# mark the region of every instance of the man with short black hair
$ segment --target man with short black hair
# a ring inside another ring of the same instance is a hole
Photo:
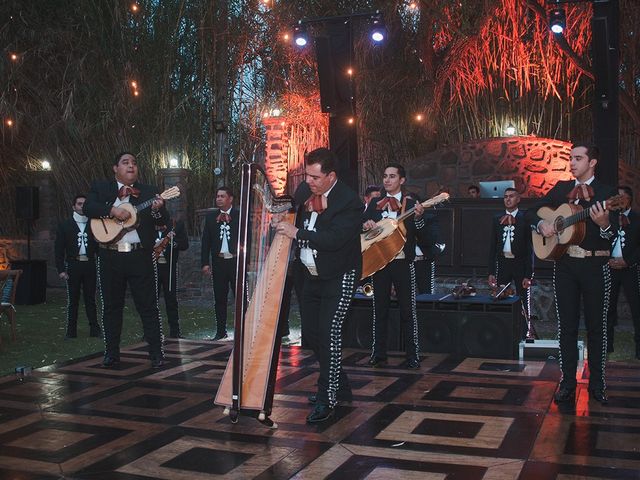
[[[381,191],[379,186],[377,185],[370,185],[365,189],[364,198],[364,209],[365,211],[372,198],[379,198],[381,195]]]
[[[470,185],[468,188],[468,196],[471,198],[480,198],[480,188],[476,185]]]
[[[206,275],[212,275],[214,296],[216,333],[212,340],[221,340],[227,338],[227,307],[229,290],[235,291],[237,245],[239,222],[239,211],[233,207],[233,191],[228,187],[224,186],[218,188],[216,192],[216,208],[206,216],[202,238],[201,249],[201,262],[202,272]]]
[[[60,223],[58,227],[54,246],[56,265],[59,277],[66,282],[67,292],[67,318],[65,339],[77,338],[77,322],[79,306],[80,289],[82,289],[86,313],[90,328],[89,337],[101,337],[101,332],[97,319],[97,313],[95,297],[96,291],[96,266],[95,259],[97,244],[93,238],[88,217],[84,215],[83,209],[86,199],[86,195],[77,195],[74,199],[72,204],[73,212],[72,217]]]
[[[609,262],[610,242],[617,229],[617,215],[609,214],[602,202],[616,194],[614,188],[599,182],[595,177],[595,170],[599,155],[597,147],[583,143],[574,143],[570,153],[570,169],[575,180],[560,181],[550,190],[536,207],[528,211],[527,218],[533,229],[546,238],[557,236],[555,221],[541,219],[536,212],[540,207],[547,206],[555,209],[568,202],[589,210],[589,217],[585,221],[585,237],[579,245],[570,245],[566,253],[554,262],[554,289],[558,322],[558,334],[560,345],[560,365],[562,376],[558,389],[554,396],[555,403],[561,406],[574,407],[576,394],[578,354],[577,344],[580,315],[580,301],[582,301],[587,332],[590,398],[602,404],[608,403],[605,378],[607,319],[611,282]]]
[[[297,189],[294,198],[301,199],[295,226],[285,222],[277,223],[276,231],[297,241],[305,277],[302,298],[301,310],[303,338],[316,355],[320,368],[316,394],[308,399],[316,405],[307,418],[307,423],[320,423],[331,417],[339,401],[351,401],[352,393],[348,378],[342,368],[342,326],[350,305],[361,271],[360,230],[362,210],[362,203],[356,193],[338,178],[338,160],[334,153],[325,148],[319,148],[309,153],[305,159],[305,181]]]
[[[156,266],[153,256],[157,225],[166,225],[169,220],[169,215],[156,187],[138,182],[138,167],[135,155],[125,151],[116,155],[113,166],[114,180],[93,182],[84,208],[87,217],[99,219],[114,218],[124,223],[131,218],[130,212],[121,205],[129,203],[135,206],[151,200],[151,208],[137,211],[137,226],[131,230],[125,230],[118,240],[112,243],[100,243],[98,255],[98,274],[103,306],[103,328],[105,343],[105,352],[102,366],[108,369],[120,365],[120,346],[126,290],[128,284],[142,322],[144,339],[148,342],[152,368],[161,368],[164,364],[160,314],[156,294]]]
[[[420,368],[416,298],[417,290],[414,260],[416,253],[416,245],[427,243],[425,223],[423,216],[424,209],[420,203],[402,192],[402,186],[407,178],[403,165],[392,163],[385,167],[383,177],[385,195],[377,199],[373,199],[364,214],[363,230],[367,231],[375,227],[377,222],[384,218],[396,219],[405,211],[415,207],[415,216],[404,221],[406,232],[406,241],[404,247],[392,261],[372,276],[374,293],[373,312],[373,344],[369,364],[375,367],[384,366],[387,361],[387,335],[389,319],[390,291],[394,285],[400,309],[400,316],[404,327],[406,364],[411,370]]]
[[[625,296],[630,308],[634,326],[635,358],[640,360],[640,226],[640,217],[636,211],[632,210],[633,192],[629,186],[618,186],[618,194],[626,197],[627,201],[626,209],[618,214],[619,225],[617,233],[612,242],[611,258],[609,262],[612,277],[611,298],[608,315],[607,351],[614,352],[614,328],[617,323],[617,306],[620,289],[624,290]]]
[[[531,280],[533,273],[533,254],[531,240],[531,232],[526,220],[525,215],[518,207],[520,202],[520,195],[515,188],[510,187],[505,190],[503,199],[505,210],[494,216],[492,220],[492,231],[489,243],[490,249],[488,267],[488,282],[491,287],[498,287],[513,282],[517,293],[521,300],[524,307],[528,309],[528,290],[531,285]],[[523,319],[522,337],[526,336],[527,328],[526,321]]]

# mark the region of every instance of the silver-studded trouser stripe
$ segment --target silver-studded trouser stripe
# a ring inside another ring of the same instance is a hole
[[[431,294],[435,293],[435,271],[436,265],[435,261],[432,261],[431,263],[430,274],[431,272],[430,279],[430,291],[427,293]]]
[[[371,353],[370,358],[373,359],[376,353],[375,351],[376,343],[376,314],[375,293],[374,294],[371,298],[372,298],[372,340]],[[371,281],[373,286],[373,277],[369,277]],[[374,291],[375,292],[375,288]]]
[[[417,317],[416,290],[416,279],[415,266],[414,262],[409,262],[410,277],[411,299],[411,310],[412,332],[413,333],[411,341],[412,348],[411,355],[413,359],[414,355],[417,358],[419,354],[418,325]]]
[[[104,297],[102,284],[101,273],[101,259],[100,255],[97,255],[96,260],[96,274],[97,288],[99,296],[100,302],[100,322],[103,334],[104,349],[106,353],[106,340],[107,336],[105,332],[104,317],[104,304],[105,306]]]
[[[163,357],[164,355],[164,348],[163,326],[162,317],[160,312],[159,297],[159,289],[158,270],[157,261],[152,250],[151,254],[153,267],[154,277],[154,281],[155,295],[156,305],[158,313],[158,321],[160,332],[160,352]]]
[[[611,288],[612,282],[610,265],[606,263],[602,266],[604,282],[604,297],[602,313],[602,334],[603,342],[602,340],[601,363],[602,387],[606,389],[605,373],[605,369],[607,357],[608,335],[608,312],[610,304]]]
[[[328,375],[328,402],[330,407],[334,407],[337,402],[336,396],[339,386],[342,358],[342,326],[350,305],[355,286],[356,278],[356,274],[355,270],[351,270],[343,275],[341,287],[341,295],[335,312],[331,321],[330,336],[329,370]]]
[[[70,323],[71,317],[71,298],[69,282],[69,278],[68,277],[65,281],[66,290],[67,296],[67,304],[66,327],[66,331],[68,334],[69,330]],[[65,270],[64,270],[67,274],[68,275],[69,270],[69,266],[67,262],[65,262]]]
[[[560,342],[562,333],[561,328],[560,314],[558,304],[557,293],[557,264],[558,263],[554,262],[553,273],[553,285],[554,303],[556,312],[557,324],[557,338]],[[560,382],[562,382],[564,376],[563,373],[562,350],[560,347],[558,350],[558,357],[559,365],[561,373],[561,377]]]

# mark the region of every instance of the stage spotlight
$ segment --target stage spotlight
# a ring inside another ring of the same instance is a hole
[[[516,127],[512,125],[514,124],[510,124],[506,127],[505,131],[508,136],[512,136],[516,134]]]
[[[386,30],[381,13],[376,13],[372,18],[372,27],[370,35],[372,40],[376,43],[380,43],[385,39],[386,35]]]
[[[293,35],[294,41],[297,46],[302,47],[306,46],[308,42],[308,36],[305,28],[300,22],[294,26],[293,31]]]
[[[549,23],[551,31],[555,34],[562,34],[566,26],[566,17],[565,10],[560,8],[555,8],[550,11],[549,16]]]

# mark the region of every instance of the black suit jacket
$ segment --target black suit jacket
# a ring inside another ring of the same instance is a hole
[[[444,252],[444,242],[441,237],[438,218],[436,215],[425,213],[423,217],[425,224],[423,234],[418,242],[418,245],[423,253],[425,260],[432,261]]]
[[[84,214],[90,218],[105,218],[110,216],[110,211],[117,197],[118,189],[117,181],[113,180],[111,181],[99,181],[93,182],[83,208]],[[151,214],[151,207],[146,208],[138,213],[139,224],[136,229],[140,238],[142,244],[145,249],[151,249],[154,245],[157,237],[155,225],[166,225],[169,219],[169,215],[164,205],[159,211],[159,218],[153,218]],[[130,197],[130,204],[137,205],[155,197],[159,193],[156,187],[135,182],[134,187],[141,191],[138,198]]]
[[[357,194],[339,179],[327,196],[327,208],[319,214],[315,224],[315,231],[304,230],[304,221],[310,218],[310,212],[305,211],[304,202],[312,195],[307,183],[303,182],[296,191],[294,198],[298,211],[296,222],[298,228],[297,239],[299,248],[308,247],[317,251],[315,261],[319,278],[326,279],[338,277],[355,268],[358,279],[361,272],[362,258],[360,243],[361,219],[363,205]]]
[[[406,242],[403,249],[406,260],[413,261],[415,258],[415,250],[416,244],[421,245],[425,245],[429,243],[428,234],[428,229],[425,227],[426,221],[424,216],[420,221],[416,222],[413,216],[403,221],[406,228]],[[377,209],[378,202],[385,198],[385,194],[381,197],[372,199],[363,215],[363,221],[372,220],[376,222],[380,221],[383,217],[382,215],[383,211]],[[406,211],[415,206],[416,200],[407,195]],[[404,195],[401,197],[404,202]]]
[[[513,239],[511,243],[511,250],[516,259],[524,260],[525,264],[525,278],[531,278],[533,267],[533,256],[531,234],[531,230],[525,216],[525,212],[519,209],[516,215],[516,220]],[[504,211],[492,217],[492,231],[490,241],[490,249],[488,265],[490,275],[495,275],[497,260],[503,249],[504,243],[503,238],[504,226],[500,224],[500,220],[506,212]]]
[[[640,262],[640,216],[636,211],[632,210],[628,214],[629,225],[621,228],[624,230],[624,245],[622,249],[623,258],[628,266],[632,266]],[[611,240],[612,249],[617,239],[617,234]]]
[[[173,261],[175,264],[178,260],[179,252],[188,249],[189,245],[189,242],[184,222],[182,221],[177,221],[175,225],[175,235],[173,239]],[[171,258],[171,244],[169,243],[162,254],[168,262]],[[170,222],[166,229],[162,231],[161,238],[164,239],[168,233],[174,229],[171,222]]]
[[[59,274],[65,271],[65,259],[74,258],[79,255],[78,234],[80,230],[73,217],[61,222],[58,226],[54,246],[56,267]],[[89,222],[88,221],[84,232],[87,234],[87,256],[94,259],[97,247],[97,243],[93,238]]]
[[[212,265],[212,257],[218,254],[222,246],[222,240],[220,236],[220,226],[223,223],[218,223],[216,219],[220,213],[220,209],[215,209],[206,215],[201,244],[201,266]],[[237,247],[239,223],[239,209],[232,207],[230,213],[231,219],[230,228],[230,238],[228,245],[230,253],[237,254]]]
[[[567,181],[559,181],[536,205],[527,212],[526,217],[530,225],[535,228],[541,219],[537,214],[537,210],[543,206],[548,206],[552,208],[557,208],[561,205],[568,202],[567,196],[575,186],[575,180],[569,180]],[[617,212],[610,212],[609,218],[611,223],[610,234],[604,234],[609,238],[603,238],[600,234],[600,229],[598,225],[589,218],[585,221],[586,225],[586,232],[584,240],[580,243],[580,247],[586,250],[610,250],[610,239],[616,232],[618,223],[617,218]],[[587,210],[596,201],[603,201],[615,195],[616,193],[615,189],[594,179],[591,185],[594,191],[594,198],[589,201],[581,200],[578,204]]]

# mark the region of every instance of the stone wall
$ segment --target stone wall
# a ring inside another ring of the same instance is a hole
[[[557,181],[571,179],[569,164],[570,143],[558,140],[526,136],[484,139],[438,150],[417,158],[406,166],[408,176],[406,186],[412,190],[425,196],[431,197],[442,187],[447,187],[452,197],[468,197],[467,186],[483,181],[514,180],[516,187],[524,196],[537,197],[544,195]],[[640,206],[640,170],[621,163],[619,169],[619,183],[628,185],[636,192],[635,207]]]

